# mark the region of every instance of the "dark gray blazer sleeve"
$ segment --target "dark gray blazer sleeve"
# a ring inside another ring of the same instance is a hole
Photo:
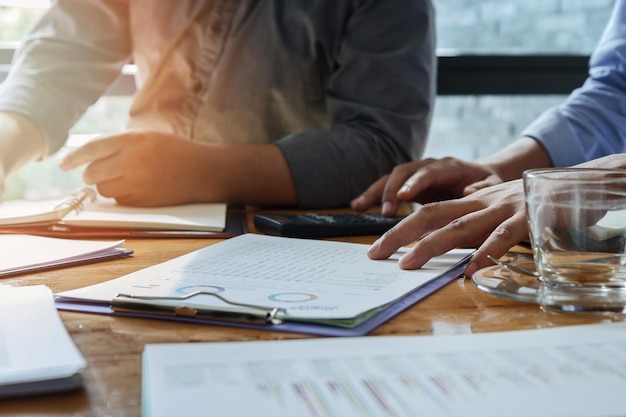
[[[434,19],[434,10],[429,0],[365,0],[353,2],[356,7],[346,23],[344,35],[336,55],[336,69],[329,81],[326,93],[327,108],[333,125],[327,130],[307,130],[281,139],[278,143],[288,161],[297,189],[300,207],[332,207],[346,204],[377,179],[389,172],[397,164],[420,158],[424,150],[434,103],[436,69]]]

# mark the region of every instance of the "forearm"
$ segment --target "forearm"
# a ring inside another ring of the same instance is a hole
[[[276,145],[211,145],[199,144],[203,149],[197,154],[195,171],[201,174],[196,177],[197,201],[225,201],[230,203],[261,206],[290,206],[298,204],[297,194],[290,170],[281,150]]]
[[[21,168],[29,162],[41,158],[45,153],[46,146],[44,135],[38,126],[28,118],[16,113],[0,112],[0,153],[0,157],[5,177],[9,177],[13,175]]]
[[[127,2],[117,1],[86,0],[77,2],[66,1],[54,2],[29,33],[23,39],[13,58],[9,73],[0,86],[0,111],[26,115],[38,125],[45,134],[50,153],[58,151],[64,144],[71,128],[89,106],[97,100],[116,77],[129,56],[130,50],[125,14]]]
[[[521,178],[523,171],[527,169],[549,167],[553,166],[552,162],[546,150],[540,143],[533,139],[528,137],[522,137],[499,151],[489,156],[480,159],[475,162],[486,165],[495,171],[503,181],[507,181],[519,178]]]

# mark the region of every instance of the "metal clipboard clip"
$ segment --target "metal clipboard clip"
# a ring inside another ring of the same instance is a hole
[[[273,324],[279,324],[283,321],[276,316],[280,313],[286,313],[285,309],[275,307],[233,302],[218,294],[212,292],[197,291],[178,297],[167,297],[147,296],[119,293],[112,299],[111,306],[112,311],[131,313],[138,313],[159,316],[184,317],[229,322],[266,325]],[[230,306],[223,307],[215,306],[205,307],[196,304],[174,303],[173,301],[183,301],[198,295],[207,295],[217,298]]]

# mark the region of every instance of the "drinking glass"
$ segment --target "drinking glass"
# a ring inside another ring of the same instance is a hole
[[[626,170],[571,168],[530,169],[524,172],[523,179],[530,236],[534,259],[540,280],[544,282],[540,299],[543,306],[553,310],[606,313],[624,312],[626,304]]]

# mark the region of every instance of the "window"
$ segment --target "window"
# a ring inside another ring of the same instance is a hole
[[[25,0],[19,1],[0,1],[0,41],[4,43],[9,42],[19,42],[28,31],[41,16],[47,6],[49,1]]]
[[[82,173],[78,170],[73,172],[63,172],[58,169],[59,158],[68,149],[77,146],[88,138],[98,134],[108,133],[119,131],[125,122],[131,99],[129,95],[107,95],[102,98],[91,107],[74,127],[71,132],[67,147],[57,155],[45,160],[30,164],[22,170],[13,178],[7,181],[3,200],[19,198],[41,198],[65,195],[81,185],[82,181],[81,177]],[[0,0],[0,51],[5,53],[0,55],[3,78],[6,73],[12,52],[20,41],[43,14],[49,5],[49,0],[18,0],[12,1]]]
[[[472,55],[491,54],[523,55],[528,54],[564,54],[587,55],[592,51],[602,32],[615,0],[432,0],[436,10],[439,55],[468,54]],[[524,127],[546,109],[563,101],[565,95],[446,95],[438,97],[425,156],[433,157],[452,156],[471,160],[491,153],[517,138]],[[2,198],[33,197],[62,194],[80,184],[80,172],[64,173],[57,169],[58,158],[53,158],[30,165],[7,183],[7,190]],[[1,51],[10,51],[44,12],[50,0],[0,0],[0,64],[5,70],[9,62]],[[131,97],[122,95],[109,95],[94,104],[72,130],[69,146],[79,143],[84,136],[118,131],[125,122]]]
[[[545,55],[557,54],[588,55],[599,39],[611,12],[615,0],[433,0],[436,10],[438,47],[440,55],[468,54],[473,55],[495,54],[514,55],[536,54]],[[491,153],[517,138],[524,127],[545,110],[562,102],[566,95],[482,95],[478,96],[438,96],[431,131],[425,155],[431,157],[454,156],[471,160]]]

